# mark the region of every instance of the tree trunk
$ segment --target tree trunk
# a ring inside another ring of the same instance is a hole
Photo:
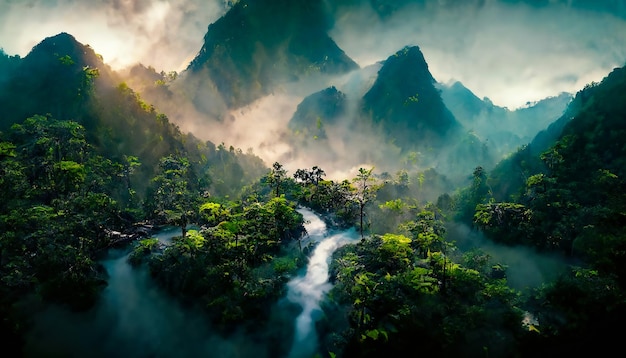
[[[364,213],[364,205],[362,202],[360,205],[360,229],[361,239],[365,238],[364,237],[363,221]]]

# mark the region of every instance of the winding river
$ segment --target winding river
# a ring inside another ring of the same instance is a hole
[[[291,280],[288,284],[288,300],[301,306],[302,310],[295,320],[293,344],[289,354],[289,358],[304,358],[313,357],[318,349],[318,339],[315,329],[315,323],[321,313],[319,305],[324,296],[332,287],[329,281],[329,260],[333,253],[340,247],[357,238],[357,234],[353,229],[332,234],[328,233],[322,220],[309,210],[299,210],[308,222],[306,226],[309,238],[316,245],[306,269],[306,273]]]
[[[147,267],[133,268],[127,262],[129,250],[112,250],[102,262],[109,275],[108,284],[96,306],[85,312],[71,312],[61,306],[47,305],[35,315],[35,320],[26,338],[25,356],[30,357],[244,357],[271,357],[271,343],[261,337],[237,332],[225,338],[212,331],[209,323],[204,320],[199,310],[185,306],[163,293],[151,279]],[[287,320],[293,324],[285,324],[272,328],[285,332],[280,336],[293,338],[293,342],[283,341],[290,358],[311,357],[317,352],[318,340],[314,324],[321,313],[318,304],[331,287],[328,281],[328,261],[335,250],[357,236],[353,230],[329,234],[323,221],[309,209],[297,209],[305,217],[308,236],[303,239],[303,245],[314,244],[315,248],[306,269],[288,283],[288,294],[285,300],[302,308]],[[180,235],[180,229],[169,228],[154,235],[165,244],[170,243],[172,237]],[[282,307],[277,303],[278,311]]]

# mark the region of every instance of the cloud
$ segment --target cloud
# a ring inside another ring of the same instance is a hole
[[[362,66],[385,58],[406,45],[418,45],[422,50],[435,79],[441,82],[459,80],[481,97],[489,97],[495,104],[516,108],[522,106],[528,101],[534,101],[563,92],[575,93],[591,81],[599,81],[613,69],[626,63],[626,20],[606,13],[573,9],[563,4],[535,8],[520,4],[504,4],[492,1],[478,6],[436,6],[432,1],[430,6],[409,6],[383,20],[368,6],[342,13],[337,19],[331,35],[343,50]]]
[[[330,34],[344,51],[362,66],[384,59],[407,44],[420,46],[436,79],[441,82],[459,80],[481,97],[489,97],[496,104],[516,108],[530,101],[534,101],[563,92],[575,92],[591,81],[599,81],[615,67],[626,64],[626,19],[608,13],[569,7],[563,2],[551,2],[550,6],[532,7],[518,3],[505,3],[497,1],[476,1],[462,4],[437,1],[415,1],[416,5],[404,7],[381,20],[380,16],[367,6],[355,7],[338,15]],[[70,33],[83,43],[91,45],[113,68],[120,69],[138,62],[166,71],[184,69],[200,49],[208,26],[226,12],[229,2],[224,0],[97,0],[88,2],[73,0],[5,0],[0,3],[0,46],[9,54],[26,55],[30,49],[44,38],[62,32]]]
[[[539,287],[543,283],[553,280],[561,274],[566,272],[569,266],[565,257],[559,253],[539,252],[530,247],[516,246],[509,246],[489,240],[480,232],[470,228],[465,224],[453,222],[447,225],[447,239],[455,244],[463,253],[476,248],[489,255],[493,264],[502,264],[506,266],[507,282],[513,288],[520,290]]]
[[[11,0],[0,3],[0,45],[7,54],[25,56],[31,48],[45,38],[63,32],[67,32],[75,36],[78,41],[88,44],[104,57],[105,62],[118,70],[138,62],[166,71],[184,69],[201,47],[208,25],[223,15],[228,6],[224,0],[100,0],[87,2],[72,0],[40,0],[20,1]]]

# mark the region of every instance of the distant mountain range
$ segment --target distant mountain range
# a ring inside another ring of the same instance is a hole
[[[340,156],[339,149],[333,152],[333,141],[350,142],[350,136],[377,138],[367,150],[357,143],[350,147],[364,152],[360,158],[376,158],[380,162],[385,162],[385,151],[387,160],[407,163],[412,161],[419,166],[434,166],[443,172],[455,176],[460,176],[478,165],[489,167],[508,154],[531,141],[535,135],[561,116],[573,96],[565,93],[538,102],[517,110],[512,110],[494,105],[488,98],[481,100],[459,82],[450,85],[438,84],[429,71],[423,55],[418,47],[406,47],[380,63],[374,82],[369,75],[354,75],[359,79],[348,81],[346,93],[341,90],[341,85],[330,87],[306,97],[298,107],[288,125],[294,135],[292,144],[296,150],[309,155],[324,153],[327,158],[336,158]],[[355,92],[352,88],[364,88],[372,81],[365,93]],[[390,152],[397,155],[389,156]]]
[[[244,106],[261,97],[270,93],[282,83],[296,81],[304,77],[328,74],[343,74],[355,69],[359,66],[343,52],[327,34],[329,23],[322,1],[294,0],[257,0],[255,1],[239,1],[221,18],[209,26],[208,31],[204,38],[204,44],[187,69],[188,74],[184,79],[190,89],[196,86],[213,86],[229,108]],[[197,77],[205,77],[211,80],[198,81]],[[194,102],[202,102],[202,98],[194,97]]]
[[[445,104],[464,127],[473,132],[480,138],[488,142],[499,158],[530,142],[537,133],[544,129],[561,116],[573,96],[568,93],[562,93],[556,96],[547,98],[535,103],[530,103],[525,107],[513,110],[495,105],[488,98],[480,99],[469,89],[458,81],[451,84],[439,84],[441,95]]]
[[[302,83],[314,83],[278,139],[288,142],[293,149],[285,161],[304,156],[328,160],[345,159],[353,164],[368,162],[390,171],[406,165],[415,168],[433,167],[449,175],[461,177],[477,166],[492,167],[503,157],[528,142],[562,114],[572,96],[564,93],[514,111],[495,105],[487,99],[480,99],[461,83],[441,84],[430,73],[426,59],[417,46],[406,47],[373,66],[361,68],[341,50],[328,34],[334,12],[361,2],[345,0],[326,7],[322,1],[259,0],[236,2],[224,16],[209,26],[201,49],[183,73],[157,73],[154,69],[139,65],[123,75],[112,71],[90,47],[79,44],[70,34],[60,34],[45,40],[23,59],[4,56],[0,60],[0,103],[7,111],[0,129],[35,113],[51,113],[60,117],[84,117],[86,126],[105,117],[93,115],[94,102],[81,102],[81,86],[85,85],[87,69],[98,69],[97,83],[103,96],[121,83],[142,96],[142,100],[156,112],[164,112],[172,122],[194,121],[206,128],[221,126],[229,117],[228,112],[241,108],[284,88]],[[93,134],[101,141],[124,143],[116,132],[125,127],[117,122],[114,132]],[[370,3],[382,12],[401,8],[406,2],[372,1]],[[127,117],[128,125],[138,126],[133,132],[141,133],[140,124]],[[107,115],[106,120],[113,121],[114,115]]]

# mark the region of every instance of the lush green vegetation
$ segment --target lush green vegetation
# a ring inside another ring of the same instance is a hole
[[[592,347],[599,353],[619,346],[618,325],[624,320],[626,284],[624,218],[626,212],[625,177],[626,68],[615,69],[602,83],[589,85],[578,94],[564,118],[490,171],[478,165],[460,189],[434,169],[379,173],[373,167],[359,168],[352,178],[329,180],[320,166],[288,172],[280,162],[268,166],[251,152],[202,141],[182,131],[105,66],[92,50],[64,33],[41,43],[24,59],[0,55],[0,193],[0,333],[16,345],[28,327],[28,302],[55,302],[79,311],[94,306],[108,280],[99,260],[108,249],[122,246],[130,251],[129,262],[136,267],[145,266],[166,295],[200,307],[219,332],[232,332],[235,328],[256,329],[271,319],[269,308],[285,294],[287,281],[305,265],[312,246],[301,247],[305,224],[296,206],[307,206],[322,216],[333,230],[355,227],[360,239],[339,249],[332,258],[331,277],[334,287],[324,302],[322,319],[318,324],[324,356],[370,356],[410,352],[468,357],[483,356],[514,357],[575,353]],[[507,284],[507,266],[479,249],[464,252],[447,238],[447,225],[454,222],[469,224],[494,242],[565,254],[575,264],[565,274],[541,286],[518,290]],[[445,109],[433,88],[411,87],[407,82],[433,85],[426,67],[421,69],[421,80],[376,84],[365,98],[371,100],[364,109],[382,123],[406,112],[433,119]],[[182,233],[166,246],[141,229],[146,225],[179,227]],[[416,47],[399,51],[381,71],[402,71],[392,66],[421,54]],[[221,66],[219,41],[200,57]],[[264,10],[241,0],[231,16]],[[445,112],[446,120],[425,131],[442,135],[454,124]],[[459,137],[460,148],[482,150],[471,134]],[[242,103],[252,99],[233,87],[221,90]],[[279,37],[264,44],[269,48],[294,45]],[[229,50],[245,53],[252,44],[244,42]],[[328,91],[331,103],[343,100],[339,92]],[[257,78],[265,73],[242,72],[237,76]],[[402,93],[389,99],[383,94],[393,90]],[[245,22],[249,29],[267,25]],[[249,85],[237,79],[228,86]],[[303,120],[314,118],[303,112]]]
[[[308,77],[313,74],[345,73],[359,66],[345,54],[326,33],[331,25],[321,1],[286,0],[272,1],[263,0],[253,1],[242,0],[237,2],[228,13],[210,26],[199,54],[191,63],[189,68],[194,74],[210,78],[217,90],[215,95],[221,96],[229,107],[241,107],[271,92],[281,84]],[[194,86],[196,80],[194,75],[188,79],[188,86]],[[275,21],[279,17],[283,21]]]
[[[145,234],[134,223],[147,220],[154,225],[168,224],[186,227],[186,222],[198,222],[200,204],[210,197],[227,198],[238,193],[243,186],[262,176],[266,169],[260,158],[235,148],[201,141],[190,135],[186,135],[124,83],[115,84],[116,77],[90,48],[80,45],[68,34],[60,34],[41,43],[24,59],[3,56],[0,101],[3,105],[0,138],[0,186],[3,192],[0,207],[0,277],[2,334],[18,338],[10,340],[19,346],[19,338],[27,327],[29,317],[22,317],[21,303],[32,297],[63,304],[79,311],[91,307],[106,284],[106,274],[97,260],[109,247],[125,244]],[[144,247],[149,250],[154,246],[144,242]]]

